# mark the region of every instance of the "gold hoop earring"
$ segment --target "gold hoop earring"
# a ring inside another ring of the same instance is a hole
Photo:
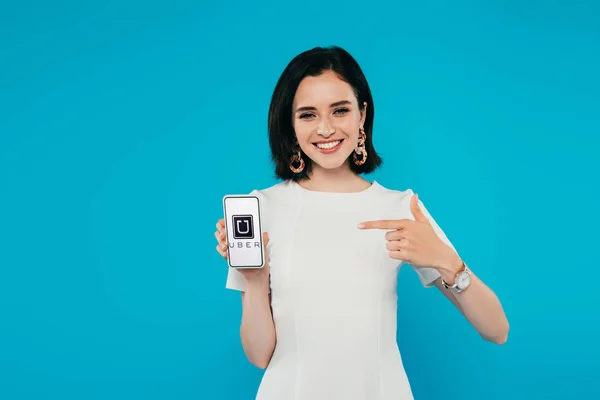
[[[305,165],[304,161],[301,155],[301,151],[299,147],[296,153],[292,155],[290,159],[290,163],[289,167],[291,171],[297,174],[301,173],[304,169]]]
[[[366,139],[366,135],[363,127],[359,127],[359,131],[358,148],[354,151],[353,156],[354,163],[358,166],[362,165],[366,162],[367,158],[367,152],[365,146]]]

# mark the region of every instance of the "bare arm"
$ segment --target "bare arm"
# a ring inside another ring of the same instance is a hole
[[[251,363],[260,368],[265,369],[269,363],[275,347],[276,339],[275,330],[271,308],[271,297],[269,293],[269,287],[270,267],[268,258],[267,245],[269,241],[268,233],[264,232],[263,236],[264,250],[266,258],[264,267],[256,269],[240,269],[239,272],[243,275],[245,283],[245,290],[242,294],[242,319],[240,329],[241,342],[246,356]],[[215,236],[218,242],[216,249],[223,258],[227,259],[227,249],[225,225],[223,219],[217,221]]]
[[[500,302],[494,292],[473,273],[471,273],[471,284],[467,289],[458,294],[445,288],[442,284],[439,278],[434,282],[437,288],[453,303],[482,337],[485,340],[499,344],[504,344],[507,340],[509,329],[509,324]],[[451,285],[454,281],[455,273],[462,265],[462,260],[455,254],[453,262],[448,264],[453,266],[442,272],[442,277]]]
[[[419,205],[416,193],[411,199],[410,206],[414,219],[367,221],[359,224],[360,229],[394,229],[386,233],[386,247],[391,258],[407,262],[417,267],[428,267],[435,268],[446,282],[453,285],[456,274],[462,267],[463,261],[452,247],[442,241],[431,222]],[[485,340],[499,344],[504,344],[507,340],[509,329],[509,324],[500,302],[494,292],[489,288],[476,276],[472,273],[470,286],[459,294],[447,290],[438,278],[435,283],[445,296],[457,307],[470,323]]]
[[[245,353],[249,361],[257,367],[262,369],[266,368],[269,363],[275,347],[276,341],[275,329],[270,304],[271,297],[268,291],[268,282],[247,282],[246,291],[242,293],[242,318],[240,332],[242,345]]]

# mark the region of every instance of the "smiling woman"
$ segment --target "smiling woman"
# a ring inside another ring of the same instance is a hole
[[[300,104],[307,103],[325,103],[315,106],[298,106],[295,111],[294,126],[299,147],[308,158],[316,160],[316,166],[322,166],[328,169],[335,168],[347,161],[348,156],[357,146],[352,143],[358,143],[357,131],[363,130],[366,102],[359,108],[350,86],[341,81],[334,72],[328,71],[317,77],[306,77],[299,86],[294,103]],[[338,101],[327,105],[327,99],[340,98],[354,99],[354,102],[347,100]],[[333,154],[342,149],[335,157],[319,157],[317,153],[326,154]]]
[[[396,284],[400,267],[405,264],[412,266],[424,287],[437,287],[461,312],[484,339],[501,344],[507,340],[508,323],[498,298],[467,266],[447,237],[412,190],[392,190],[364,179],[361,174],[372,172],[383,163],[373,146],[374,104],[367,81],[356,61],[343,48],[314,48],[299,55],[286,67],[275,88],[269,112],[269,138],[276,175],[284,181],[269,188],[252,192],[261,202],[261,213],[265,234],[265,263],[262,269],[229,269],[226,287],[242,292],[241,342],[249,361],[266,370],[257,395],[258,400],[392,400],[412,399],[412,392],[396,342],[397,304]],[[215,233],[218,253],[227,258],[225,227],[220,219]]]
[[[277,177],[284,179],[301,180],[313,174],[313,168],[334,170],[343,165],[354,175],[372,172],[383,163],[373,146],[372,137],[373,133],[374,105],[369,85],[360,67],[354,58],[341,48],[334,47],[327,49],[320,48],[305,52],[294,58],[284,70],[274,90],[269,111],[269,139]],[[353,153],[357,162],[351,163],[348,155]],[[294,158],[294,168],[289,168],[290,158]],[[303,168],[298,167],[303,162]]]

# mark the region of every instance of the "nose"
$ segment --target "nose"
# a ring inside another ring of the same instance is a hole
[[[327,118],[322,118],[317,129],[317,134],[326,138],[330,136],[335,133],[335,129],[333,125],[331,124]]]

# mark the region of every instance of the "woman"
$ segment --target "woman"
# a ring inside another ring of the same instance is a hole
[[[295,57],[282,73],[273,94],[268,119],[270,144],[276,175],[284,181],[266,189],[252,191],[261,201],[265,246],[268,262],[263,269],[245,270],[229,269],[226,287],[242,292],[241,340],[249,362],[266,369],[257,396],[258,400],[362,400],[413,399],[396,341],[397,279],[400,266],[405,263],[413,266],[425,288],[436,286],[463,314],[484,339],[500,344],[507,340],[508,323],[497,297],[466,265],[419,199],[410,189],[402,191],[388,189],[376,182],[369,182],[360,175],[374,171],[382,163],[373,146],[374,104],[367,81],[356,61],[340,47],[311,49]],[[217,250],[226,259],[227,249],[224,222],[217,222]]]

